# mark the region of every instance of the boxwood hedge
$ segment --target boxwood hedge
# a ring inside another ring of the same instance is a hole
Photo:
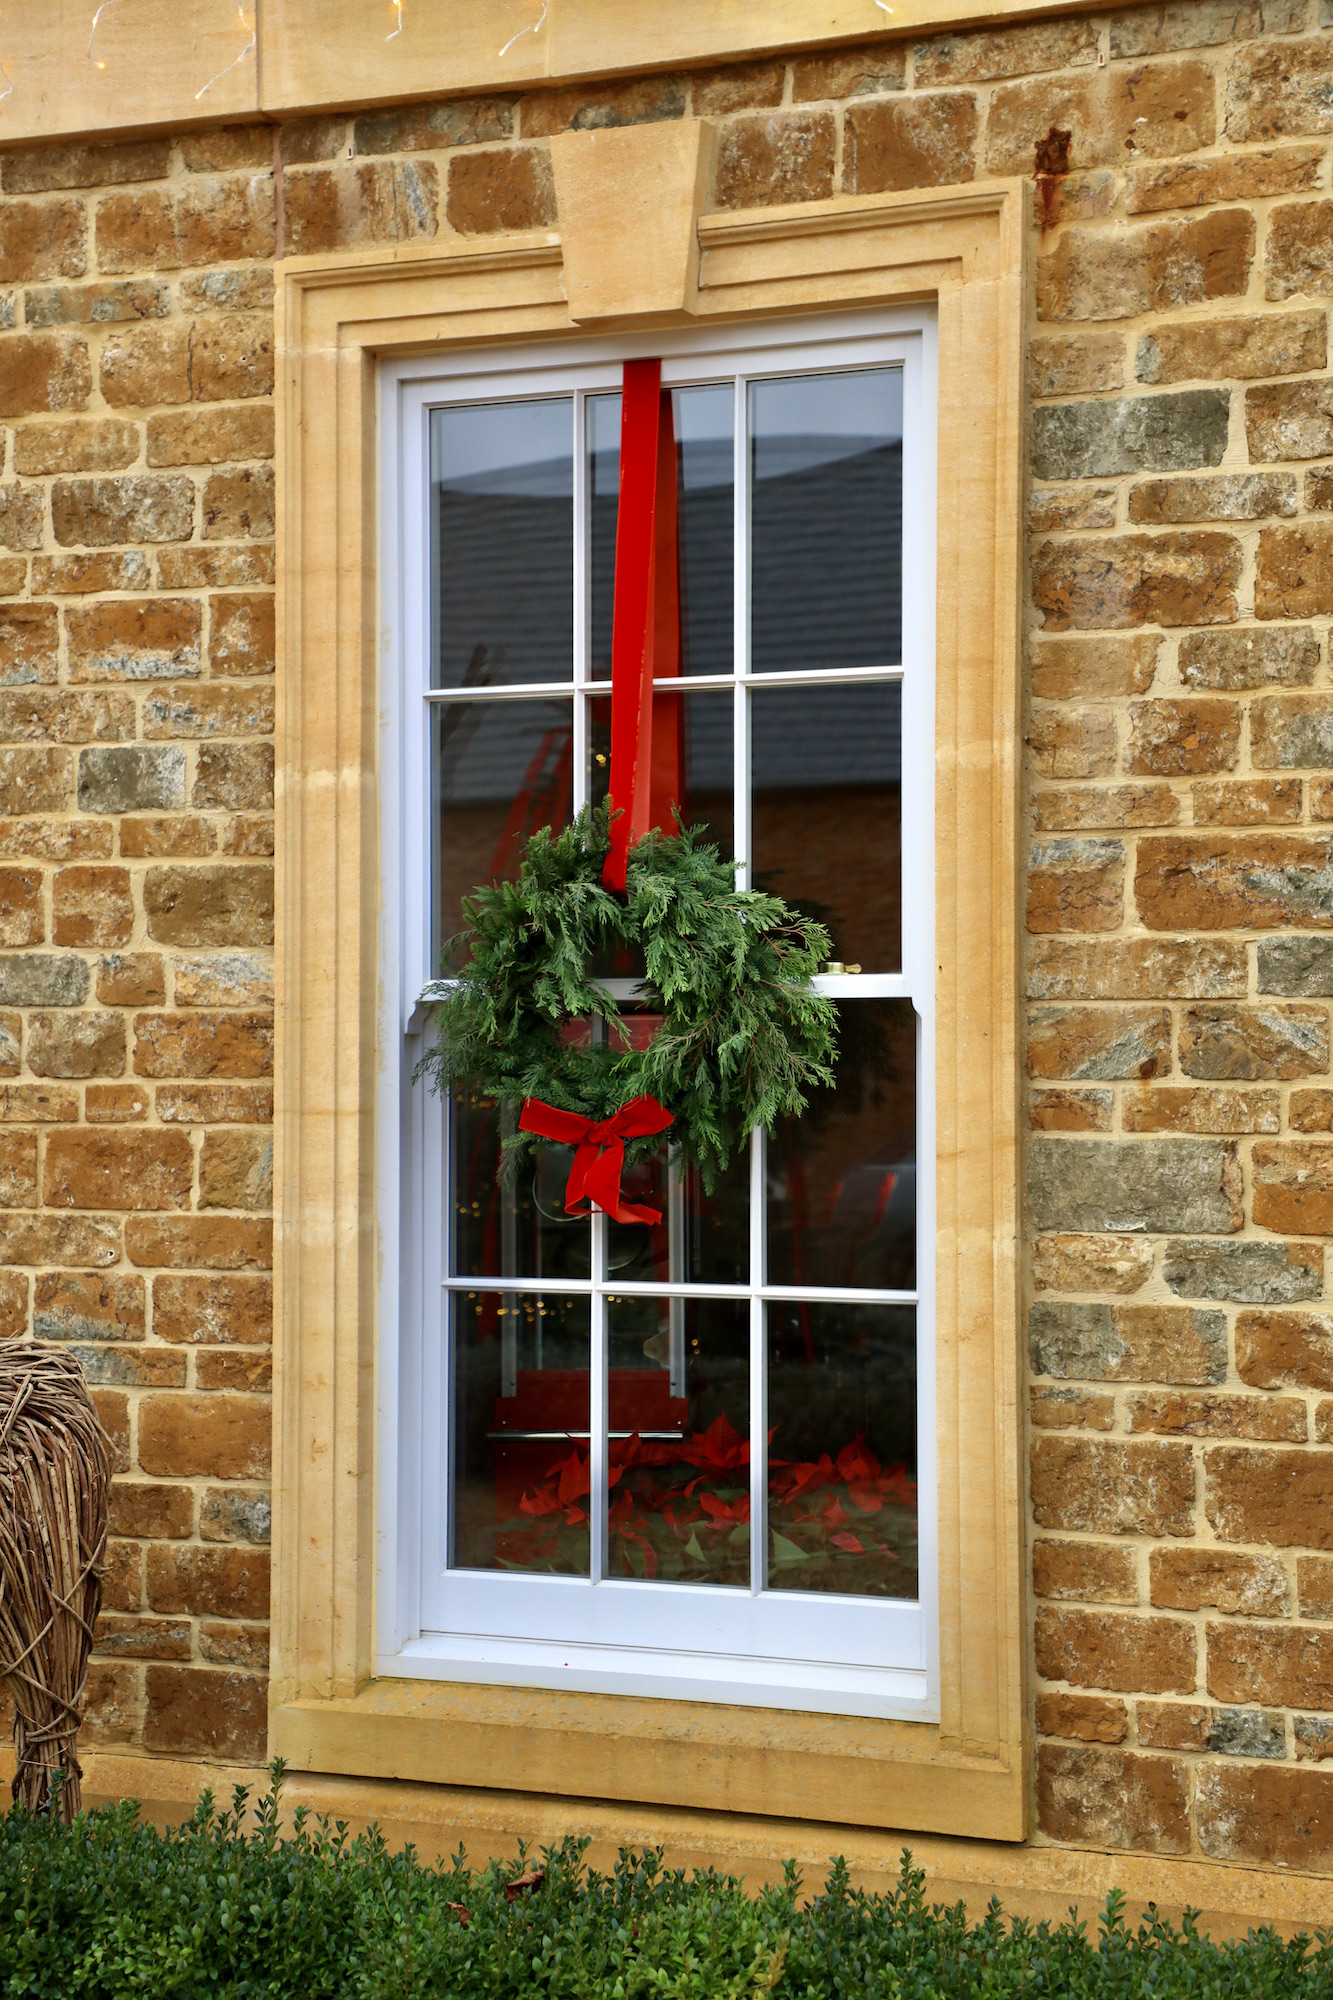
[[[1072,1918],[1057,1926],[1005,1919],[997,1903],[973,1923],[961,1907],[931,1906],[905,1852],[897,1888],[877,1895],[853,1888],[842,1860],[833,1861],[822,1893],[805,1901],[797,1869],[751,1896],[737,1877],[666,1870],[661,1853],[623,1854],[609,1876],[584,1869],[585,1842],[571,1837],[536,1861],[524,1852],[508,1865],[425,1864],[411,1849],[392,1854],[376,1830],[352,1838],[345,1826],[296,1812],[283,1832],[278,1766],[269,1792],[252,1807],[242,1788],[222,1812],[205,1793],[189,1822],[163,1832],[139,1821],[133,1801],[88,1813],[68,1827],[14,1810],[0,1821],[0,1995],[76,2000],[473,2000],[734,2000],[767,1994],[781,2000],[999,2000],[999,1996],[1156,1996],[1156,2000],[1333,1995],[1333,1935],[1285,1941],[1266,1929],[1229,1944],[1203,1938],[1189,1915],[1177,1930],[1151,1910],[1131,1929],[1120,1894],[1111,1895],[1095,1935]]]

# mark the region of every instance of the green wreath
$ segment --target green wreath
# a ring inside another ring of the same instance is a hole
[[[508,1107],[533,1099],[591,1120],[607,1120],[636,1096],[653,1096],[673,1114],[671,1137],[679,1158],[697,1167],[708,1189],[752,1130],[803,1111],[810,1087],[831,1084],[838,1011],[810,983],[831,949],[827,930],[768,893],[737,890],[734,867],[701,841],[699,829],[650,833],[631,850],[624,898],[602,886],[602,869],[609,847],[609,808],[584,809],[564,830],[539,829],[527,842],[517,879],[478,888],[463,904],[467,925],[446,947],[446,962],[462,964],[460,974],[427,988],[440,1038],[417,1066],[442,1091],[467,1080]],[[625,946],[640,946],[646,967],[636,1004],[662,1021],[646,1048],[626,1047],[619,1006],[589,968]],[[521,1129],[504,1139],[502,1170],[508,1173],[545,1141]],[[628,1139],[626,1165],[649,1157],[662,1142],[656,1134]],[[605,1023],[580,1045],[570,1022]]]

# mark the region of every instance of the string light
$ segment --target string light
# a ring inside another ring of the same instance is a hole
[[[386,42],[395,38],[403,31],[403,0],[392,0],[396,15],[397,24],[394,30],[385,37]]]
[[[0,72],[6,80],[6,89],[0,92],[0,102],[4,101],[13,91],[14,85],[4,61],[0,59]]]
[[[237,10],[239,21],[249,37],[246,45],[234,60],[212,77],[195,95],[196,102],[217,82],[243,61],[255,47],[257,37],[255,24],[247,20],[240,0],[237,0]]]
[[[542,0],[542,9],[537,21],[519,30],[499,51],[499,57],[504,57],[520,38],[530,32],[535,34],[540,31],[547,17],[549,0]]]
[[[110,6],[115,4],[115,0],[100,0],[91,24],[86,58],[90,64],[100,70],[106,69],[105,62],[95,59],[92,54],[93,42],[102,13]]]

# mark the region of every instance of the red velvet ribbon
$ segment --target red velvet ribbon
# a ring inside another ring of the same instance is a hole
[[[586,1199],[619,1223],[657,1223],[662,1219],[659,1210],[622,1201],[621,1182],[626,1140],[662,1131],[673,1122],[673,1115],[651,1095],[641,1095],[625,1103],[609,1120],[595,1121],[531,1098],[525,1100],[519,1129],[578,1147],[567,1183],[565,1207],[568,1213],[581,1213],[580,1204]]]

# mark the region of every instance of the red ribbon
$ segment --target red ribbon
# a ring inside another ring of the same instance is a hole
[[[673,1115],[651,1095],[641,1095],[625,1103],[609,1120],[595,1121],[531,1098],[525,1100],[519,1129],[578,1147],[567,1183],[565,1207],[568,1213],[581,1213],[580,1205],[585,1199],[620,1223],[660,1223],[660,1210],[621,1201],[621,1183],[626,1139],[649,1135],[663,1130],[673,1122]]]

